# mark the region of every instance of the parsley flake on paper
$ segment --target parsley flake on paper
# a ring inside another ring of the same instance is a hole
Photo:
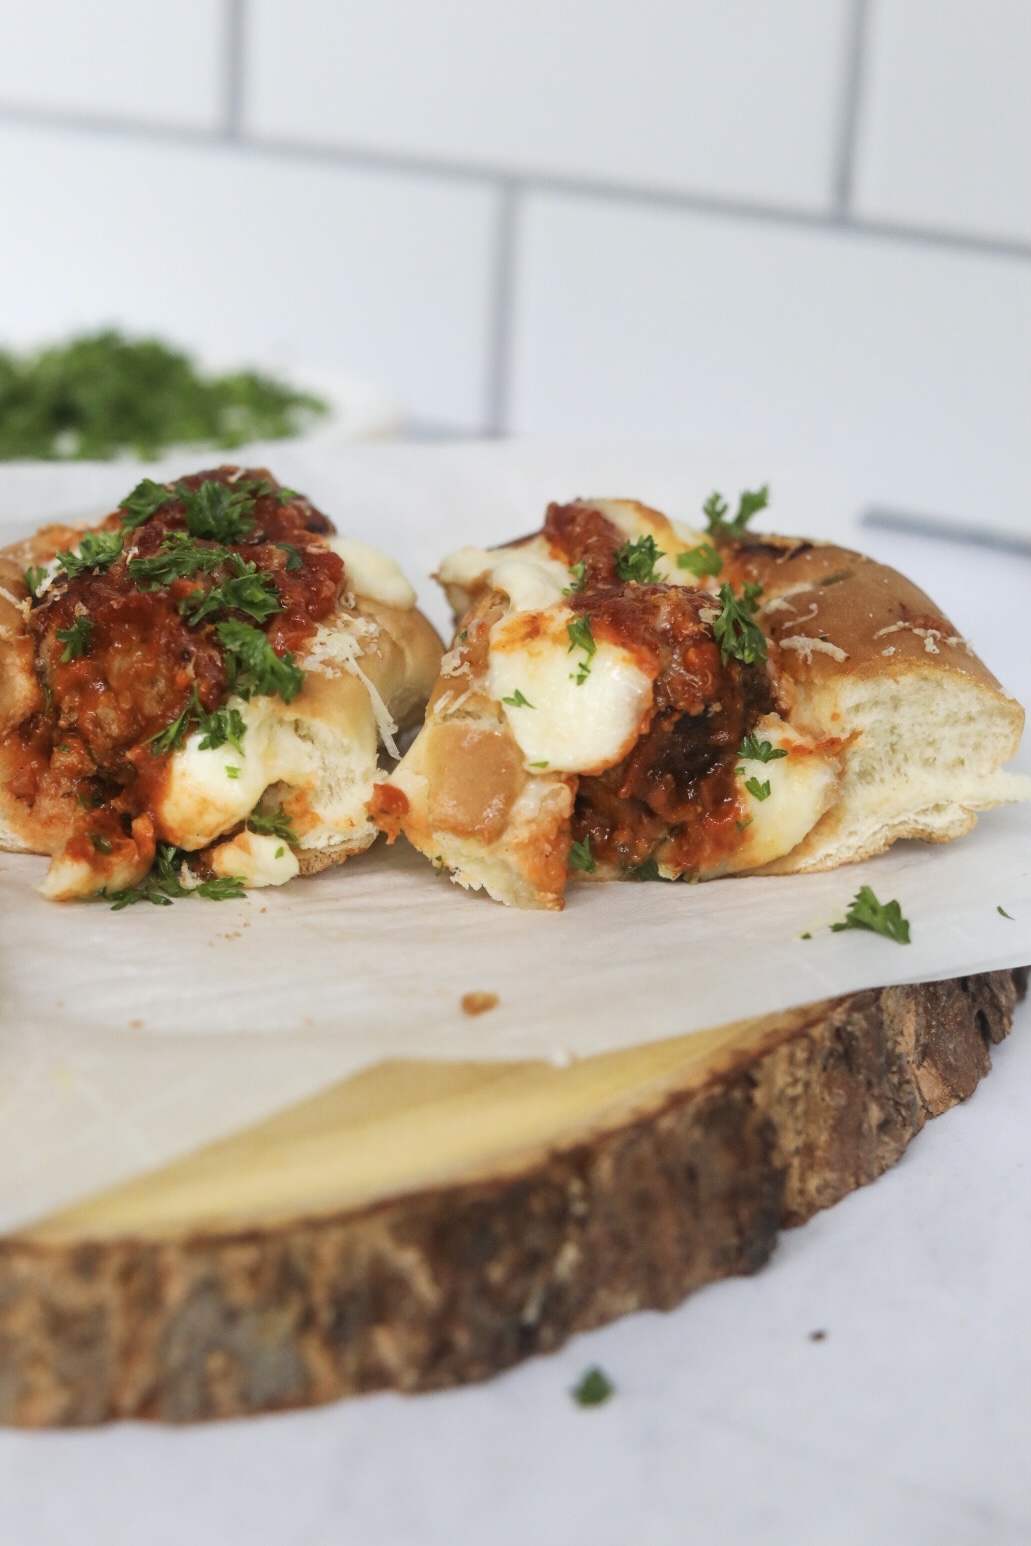
[[[832,932],[839,932],[849,929],[863,929],[878,933],[900,944],[910,944],[910,924],[903,916],[897,899],[882,904],[869,886],[863,886],[856,895],[851,904],[844,920],[831,925]]]
[[[185,886],[180,878],[180,871],[185,855],[183,851],[170,844],[160,844],[158,848],[155,863],[150,872],[135,886],[112,892],[104,891],[99,894],[112,904],[112,910],[121,910],[128,906],[144,901],[161,906],[170,906],[174,900],[196,896],[215,901],[238,899],[244,895],[244,883],[242,877],[222,877],[201,881],[197,885]]]
[[[595,1366],[585,1372],[580,1381],[570,1392],[575,1402],[582,1407],[592,1407],[602,1404],[614,1394],[615,1386],[603,1370]]]

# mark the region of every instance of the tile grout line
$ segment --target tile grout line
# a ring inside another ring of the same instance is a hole
[[[838,148],[832,191],[832,207],[841,221],[848,222],[850,218],[854,181],[858,134],[863,97],[865,54],[869,17],[869,0],[851,0],[851,14],[849,23],[842,93]]]
[[[514,312],[514,292],[521,190],[517,181],[501,182],[498,191],[492,290],[489,302],[484,431],[488,436],[501,436],[507,432],[510,398]]]
[[[224,88],[223,135],[225,139],[237,140],[241,137],[243,112],[246,20],[246,0],[224,0]]]
[[[490,166],[350,147],[308,144],[267,136],[107,118],[92,114],[66,113],[0,103],[0,123],[171,145],[203,151],[226,151],[252,156],[294,160],[361,171],[431,178],[474,185],[496,193],[508,187],[522,194],[533,193],[623,203],[653,209],[814,230],[841,235],[890,240],[1031,263],[1031,243],[1011,238],[984,236],[957,231],[773,205],[709,194],[639,187],[529,169],[508,172]]]

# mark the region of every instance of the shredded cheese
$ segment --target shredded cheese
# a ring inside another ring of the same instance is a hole
[[[828,640],[807,636],[798,635],[782,638],[779,642],[781,648],[797,652],[802,660],[808,664],[812,662],[814,652],[825,654],[840,662],[848,658],[848,653]]]

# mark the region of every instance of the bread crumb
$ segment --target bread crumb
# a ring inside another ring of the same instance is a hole
[[[463,1012],[468,1015],[475,1016],[485,1013],[495,1008],[499,1002],[499,996],[493,992],[474,991],[463,995],[460,1001]]]

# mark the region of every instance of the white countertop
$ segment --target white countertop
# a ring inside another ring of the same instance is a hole
[[[994,1071],[969,1102],[928,1126],[895,1170],[781,1240],[770,1264],[754,1277],[710,1286],[672,1313],[635,1315],[479,1387],[422,1397],[372,1396],[315,1411],[183,1430],[136,1425],[69,1433],[0,1433],[0,1541],[16,1546],[274,1546],[457,1546],[627,1546],[631,1543],[763,1546],[1023,1546],[1031,1529],[1031,1324],[1028,1130],[1031,1126],[1031,1011],[1023,1005],[1011,1040],[993,1052]],[[928,590],[1022,702],[1031,699],[1031,657],[1025,636],[1031,564],[1012,555],[869,530],[861,536],[865,550],[903,569]],[[595,1362],[615,1380],[616,1394],[603,1408],[579,1409],[568,1388]]]

